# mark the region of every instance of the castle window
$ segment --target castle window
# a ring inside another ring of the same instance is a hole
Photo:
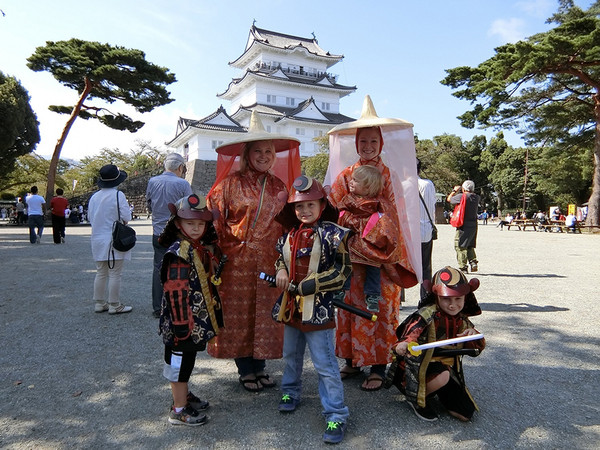
[[[218,147],[223,144],[223,141],[221,140],[212,140],[212,144],[211,142],[212,148],[213,150],[217,148]]]
[[[303,128],[296,128],[296,135],[299,135],[304,136],[305,134],[305,129]]]
[[[291,106],[295,106],[295,99],[290,97],[286,97],[286,105]]]
[[[267,103],[271,103],[275,104],[276,102],[276,96],[274,95],[267,94]]]
[[[327,111],[331,110],[330,109],[330,103],[322,102],[321,105],[321,109]]]

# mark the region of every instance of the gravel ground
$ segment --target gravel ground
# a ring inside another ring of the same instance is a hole
[[[157,320],[151,317],[151,277],[152,253],[150,221],[133,221],[139,237],[131,262],[123,269],[122,300],[135,308],[129,315],[94,314],[91,295],[95,266],[91,258],[88,226],[67,227],[67,244],[54,246],[48,227],[40,245],[30,245],[25,227],[0,226],[0,333],[3,348],[0,354],[0,447],[9,449],[126,448],[238,448],[322,448],[324,425],[317,389],[317,377],[308,357],[305,369],[304,397],[296,413],[284,416],[276,411],[280,393],[277,388],[254,395],[241,389],[233,362],[200,355],[190,384],[195,393],[210,401],[209,422],[200,428],[176,427],[166,423],[171,391],[162,376],[162,342],[157,333]],[[600,437],[599,313],[597,309],[600,236],[504,230],[491,225],[480,226],[478,251],[481,286],[476,293],[484,313],[473,321],[486,336],[488,347],[479,358],[465,358],[466,382],[481,408],[471,423],[463,424],[440,410],[440,420],[433,423],[419,421],[395,388],[367,394],[359,389],[362,377],[345,381],[346,399],[351,415],[345,440],[338,448],[533,448],[597,448]],[[455,264],[452,227],[442,224],[434,248],[434,269]],[[407,300],[400,314],[401,319],[416,309],[418,289],[407,290]],[[271,361],[267,367],[277,382],[281,379],[283,361]]]

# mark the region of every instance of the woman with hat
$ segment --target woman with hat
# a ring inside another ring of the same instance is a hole
[[[111,163],[102,167],[99,172],[98,186],[102,188],[90,198],[88,209],[88,217],[92,227],[91,244],[93,257],[96,264],[97,271],[94,283],[93,297],[95,304],[95,312],[100,313],[106,311],[110,314],[118,314],[131,312],[132,307],[123,305],[119,298],[123,261],[131,259],[131,251],[123,252],[113,249],[111,244],[113,224],[120,218],[125,224],[132,219],[128,201],[123,192],[115,188],[127,178],[127,173]]]
[[[383,119],[378,117],[368,95],[364,103],[361,119],[340,125],[330,130],[330,161],[324,185],[331,184],[330,199],[333,205],[337,207],[350,190],[349,185],[355,168],[364,165],[374,166],[382,173],[384,180],[383,196],[395,207],[400,230],[394,263],[381,265],[381,294],[380,311],[376,322],[366,321],[339,309],[336,333],[336,356],[346,359],[346,364],[341,370],[342,378],[350,378],[361,373],[361,367],[371,366],[370,373],[361,385],[362,390],[375,391],[382,387],[386,366],[391,360],[389,348],[395,341],[394,331],[398,324],[402,288],[414,286],[420,277],[421,259],[419,222],[420,218],[416,161],[412,124],[400,119]],[[365,304],[364,284],[365,280],[365,267],[360,264],[353,264],[351,287],[344,301],[358,308]]]
[[[257,115],[253,111],[247,136],[218,147],[217,178],[207,198],[209,208],[220,213],[214,222],[221,250],[228,258],[219,292],[223,303],[224,327],[216,338],[209,343],[208,352],[215,358],[234,358],[239,374],[239,381],[246,390],[256,392],[276,386],[265,370],[265,359],[282,358],[283,326],[271,320],[271,308],[277,297],[277,291],[258,278],[259,272],[272,273],[274,263],[278,256],[275,246],[284,229],[273,220],[286,204],[288,187],[300,173],[299,142],[295,139],[266,132]]]

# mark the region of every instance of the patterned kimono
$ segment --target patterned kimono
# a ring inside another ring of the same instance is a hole
[[[383,197],[377,198],[370,198],[360,197],[353,194],[347,194],[338,205],[340,216],[338,223],[342,226],[349,228],[355,232],[348,240],[351,260],[354,263],[378,266],[382,264],[392,264],[397,262],[400,256],[398,243],[400,234],[396,210],[392,203]]]
[[[390,348],[396,342],[395,331],[399,322],[398,318],[400,307],[402,285],[411,286],[416,283],[416,278],[407,258],[406,245],[400,234],[398,241],[397,254],[398,258],[396,263],[382,265],[381,276],[381,294],[384,300],[379,304],[380,310],[377,322],[371,322],[351,314],[345,310],[338,309],[336,336],[336,355],[341,358],[352,360],[353,367],[359,367],[382,364],[388,364],[391,360]],[[350,291],[345,300],[349,304],[359,308],[363,307],[365,303],[365,297],[363,289],[365,276],[365,267],[360,265],[353,265],[351,286]],[[331,203],[336,207],[349,192],[348,186],[353,169],[361,164],[360,160],[352,166],[346,168],[340,173],[331,187],[330,198]],[[382,194],[393,206],[395,203],[389,169],[379,159],[376,166],[381,172],[384,178],[384,188]]]
[[[207,342],[214,338],[223,325],[220,300],[215,287],[209,280],[212,273],[212,252],[206,247],[200,246],[194,247],[189,241],[182,239],[174,242],[169,248],[164,256],[161,268],[161,279],[164,289],[161,307],[161,315],[159,325],[159,332],[162,336],[165,345],[179,351],[204,350]]]
[[[332,294],[341,289],[350,272],[350,262],[345,243],[349,230],[327,221],[320,221],[311,229],[295,229],[278,240],[277,249],[281,255],[275,265],[275,273],[284,268],[292,278],[291,267],[295,267],[295,279],[298,295],[295,296],[286,291],[280,295],[273,309],[273,319],[306,331],[314,331],[319,329],[335,327],[332,299]],[[293,240],[299,243],[296,249],[296,255],[292,255],[294,248]],[[292,258],[296,258],[295,264],[292,264]]]
[[[283,234],[283,229],[274,219],[284,206],[287,198],[287,191],[283,182],[271,174],[261,174],[249,169],[244,174],[234,172],[215,187],[208,198],[208,207],[220,211],[220,217],[213,221],[219,238],[219,246],[228,259],[221,276],[222,280],[219,291],[222,300],[225,327],[209,345],[208,352],[212,357],[225,358],[252,357],[256,359],[274,359],[282,357],[283,335],[283,325],[272,320],[271,309],[279,293],[258,277],[260,272],[271,273],[278,254],[275,246],[279,237]]]
[[[427,375],[439,373],[443,370],[449,370],[451,379],[460,387],[467,402],[471,402],[474,409],[478,409],[466,386],[462,366],[462,356],[448,356],[442,357],[434,356],[434,349],[427,349],[417,356],[409,354],[399,363],[393,378],[392,384],[396,385],[406,396],[411,401],[417,402],[423,408],[426,403],[426,379]],[[419,345],[446,339],[454,338],[468,328],[474,328],[472,323],[465,314],[460,313],[456,316],[449,316],[438,310],[436,304],[421,308],[410,316],[399,326],[397,333],[399,342],[415,342]],[[485,339],[481,339],[458,344],[447,346],[452,349],[471,348],[482,351],[485,347]]]

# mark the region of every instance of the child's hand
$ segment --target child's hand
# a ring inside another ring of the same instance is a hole
[[[407,352],[408,344],[407,342],[401,342],[397,344],[394,350],[395,350],[396,354],[400,356],[404,356]]]
[[[477,334],[479,332],[473,328],[468,328],[461,333],[457,334],[458,337],[473,335]]]
[[[285,269],[281,269],[277,272],[276,277],[276,287],[283,291],[287,290],[289,285],[289,277],[287,272]]]

